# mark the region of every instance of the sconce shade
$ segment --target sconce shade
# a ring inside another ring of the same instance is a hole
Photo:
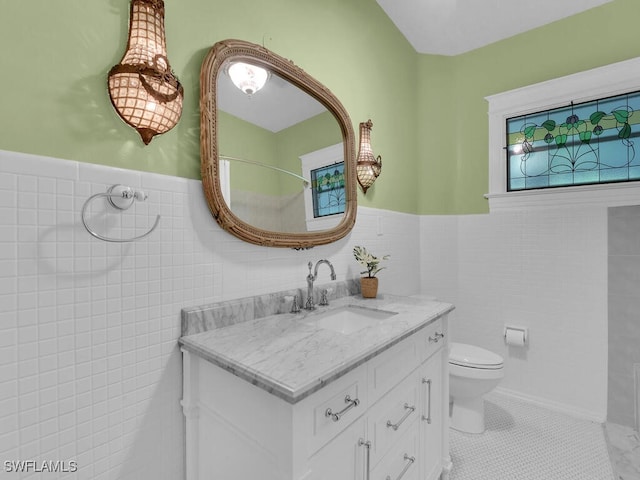
[[[235,86],[247,95],[252,95],[264,87],[269,75],[266,69],[256,66],[241,62],[235,62],[230,65],[227,70],[228,74]]]
[[[125,122],[138,131],[144,143],[148,144],[155,135],[165,133],[176,125],[181,116],[183,100],[183,87],[172,71],[167,57],[164,26],[164,2],[160,0],[132,0],[130,12],[129,33],[127,49],[121,61],[110,70],[108,76],[108,88],[112,104],[116,111]]]
[[[359,127],[360,141],[356,165],[356,170],[358,182],[365,194],[368,188],[375,182],[381,171],[382,165],[382,161],[380,156],[374,157],[371,146],[370,133],[373,125],[370,119],[366,122],[360,123]]]

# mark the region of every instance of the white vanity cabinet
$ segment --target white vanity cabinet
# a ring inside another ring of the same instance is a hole
[[[298,401],[284,399],[210,362],[194,351],[183,347],[184,369],[184,394],[182,403],[186,419],[186,450],[187,480],[433,480],[448,477],[448,352],[447,317],[443,315],[342,375]]]
[[[444,452],[443,445],[448,444],[448,371],[443,372],[443,365],[448,366],[448,359],[440,355],[434,355],[431,359],[423,364],[420,369],[420,381],[423,388],[423,398],[421,418],[421,443],[423,451],[427,452],[423,464],[423,473],[421,478],[427,480],[438,479],[443,468],[447,471],[451,468],[447,459],[445,463],[441,462]],[[448,448],[446,454],[448,458]]]

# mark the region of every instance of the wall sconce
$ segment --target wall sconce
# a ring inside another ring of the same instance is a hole
[[[235,62],[228,67],[227,72],[235,86],[247,95],[251,95],[263,88],[269,77],[269,72],[263,68],[253,65],[241,62]]]
[[[359,128],[360,142],[356,165],[357,179],[365,195],[367,190],[375,181],[381,172],[382,165],[381,156],[375,158],[371,148],[370,133],[373,125],[370,119],[366,122],[360,123]]]
[[[181,116],[183,100],[183,87],[172,71],[167,57],[164,24],[164,0],[131,0],[129,31],[127,49],[119,64],[112,67],[108,74],[108,88],[112,104],[119,115],[125,122],[138,131],[145,145],[149,143],[155,135],[165,133],[176,125]]]

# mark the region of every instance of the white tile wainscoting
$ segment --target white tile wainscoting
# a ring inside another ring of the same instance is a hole
[[[415,216],[361,208],[354,232],[337,243],[304,251],[259,247],[242,242],[219,228],[207,209],[199,181],[4,151],[0,153],[0,462],[24,460],[77,462],[76,473],[49,473],[46,478],[176,480],[184,477],[181,360],[177,346],[182,308],[306,285],[307,261],[330,258],[340,280],[358,276],[359,266],[350,254],[353,246],[361,243],[377,254],[391,254],[392,262],[380,276],[381,289],[390,293],[417,293],[420,271],[416,268],[419,224]],[[89,196],[104,191],[113,184],[124,184],[147,191],[149,198],[123,212],[109,214],[104,221],[95,222],[102,201],[87,211],[97,231],[115,237],[144,233],[158,214],[162,215],[158,228],[150,236],[135,243],[107,243],[90,236],[80,222],[80,210]]]
[[[609,344],[608,367],[609,380],[608,393],[608,421],[622,425],[638,430],[640,426],[640,348],[640,323],[639,319],[640,301],[638,294],[640,283],[640,215],[640,206],[612,207],[609,213],[609,255],[608,284],[609,298],[608,313],[609,321],[608,340]]]
[[[452,317],[453,340],[474,343],[504,355],[508,366],[503,386],[521,395],[593,419],[606,414],[607,334],[606,209],[576,209],[459,216],[420,216],[360,207],[354,232],[334,244],[303,251],[260,247],[241,242],[220,229],[207,210],[199,181],[11,152],[0,151],[0,460],[76,460],[79,467],[73,478],[94,480],[148,478],[172,480],[183,478],[183,421],[179,403],[181,395],[181,362],[176,343],[180,330],[180,309],[190,306],[304,286],[307,261],[330,258],[340,280],[357,277],[359,269],[350,252],[354,245],[364,245],[376,254],[390,254],[388,268],[380,273],[381,291],[399,294],[428,293],[457,305]],[[150,198],[96,225],[112,236],[144,232],[157,213],[162,216],[157,231],[134,244],[107,244],[88,235],[80,221],[80,210],[88,197],[118,183],[143,188]],[[504,323],[527,324],[532,342],[524,351],[508,351],[501,340]]]
[[[505,377],[499,387],[534,403],[601,422],[606,418],[607,390],[607,207],[576,206],[493,213],[485,215],[462,215],[454,217],[421,216],[421,247],[422,289],[457,306],[452,314],[451,331],[453,341],[476,344],[505,357]],[[529,343],[523,348],[505,346],[503,330],[506,324],[522,325],[529,328]]]

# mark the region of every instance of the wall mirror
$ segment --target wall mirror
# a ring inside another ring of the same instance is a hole
[[[225,40],[214,44],[202,63],[200,82],[201,136],[201,170],[204,193],[212,214],[222,228],[245,241],[259,245],[296,248],[306,248],[333,242],[345,236],[355,224],[357,202],[353,127],[349,117],[339,100],[324,86],[292,62],[256,44],[238,40]],[[235,69],[246,76],[243,80],[232,79]]]

